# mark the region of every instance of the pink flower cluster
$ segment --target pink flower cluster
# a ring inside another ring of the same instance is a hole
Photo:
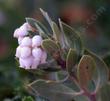
[[[19,59],[20,66],[21,68],[30,69],[35,69],[39,66],[38,65],[46,62],[47,54],[44,50],[40,47],[42,42],[42,37],[40,35],[36,35],[32,38],[31,39],[28,35],[27,37],[28,33],[28,31],[32,29],[31,28],[29,24],[28,23],[24,23],[21,27],[16,29],[14,33],[14,37],[18,39],[19,46],[17,47],[15,56]]]

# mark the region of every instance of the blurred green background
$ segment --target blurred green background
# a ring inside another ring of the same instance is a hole
[[[29,82],[28,81],[27,79],[33,76],[24,71],[20,70],[17,66],[14,54],[17,46],[17,40],[13,38],[13,33],[16,28],[21,26],[25,21],[25,17],[31,17],[37,19],[42,20],[42,17],[40,13],[39,8],[41,8],[48,12],[52,19],[56,21],[59,17],[65,22],[74,27],[76,31],[80,33],[81,36],[86,47],[88,48],[99,55],[103,57],[104,56],[110,52],[110,1],[108,0],[0,0],[0,101],[5,101],[8,99],[13,99],[13,101],[20,101],[20,99],[24,96],[28,95],[28,92],[27,94],[24,85]],[[110,60],[107,60],[108,65],[110,62]]]

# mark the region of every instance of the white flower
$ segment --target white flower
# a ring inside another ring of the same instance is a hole
[[[47,54],[44,50],[41,57],[41,64],[44,63],[46,63],[47,55]]]
[[[20,55],[21,58],[26,58],[30,56],[31,54],[31,48],[27,47],[21,47],[21,51],[20,49],[21,53],[21,57]]]
[[[14,36],[15,38],[24,37],[27,35],[28,35],[28,30],[31,30],[31,28],[29,24],[28,23],[24,23],[21,27],[16,29],[14,33]]]
[[[39,60],[35,58],[34,57],[31,69],[37,69],[38,65],[40,64],[40,60]]]
[[[15,55],[18,59],[21,55],[21,47],[19,45],[16,50],[16,53]]]
[[[22,58],[19,58],[19,62],[20,66],[18,67],[25,68],[24,61]]]
[[[32,39],[29,37],[24,37],[21,43],[21,46],[30,46],[31,48],[32,44]]]
[[[29,57],[24,59],[22,58],[19,59],[20,66],[21,68],[30,69],[32,65],[33,59],[33,57],[31,56]]]
[[[29,24],[28,23],[24,23],[19,29],[19,36],[22,37],[26,36],[28,33],[29,28]]]
[[[32,39],[32,47],[36,47],[41,46],[42,41],[42,37],[39,35],[35,35]]]
[[[39,48],[35,48],[32,50],[32,54],[35,59],[39,61],[41,60],[42,52],[43,51]]]
[[[20,45],[22,41],[24,38],[25,37],[19,37],[18,40],[18,44]]]
[[[35,48],[32,50],[32,54],[35,59],[36,57],[36,60],[41,60],[42,53],[43,53],[41,49],[42,48]]]
[[[14,32],[14,33],[13,37],[18,38],[19,36],[19,28],[17,28]]]
[[[40,35],[36,35],[32,38],[31,38],[25,35],[29,34],[28,33],[28,30],[32,30],[28,23],[24,23],[21,27],[16,29],[14,33],[14,37],[17,38],[18,38],[18,42],[19,46],[17,47],[15,56],[19,59],[20,67],[26,69],[37,69],[38,65],[46,62],[47,54],[46,52],[42,50],[39,46],[41,46],[42,40],[43,40],[41,36]]]

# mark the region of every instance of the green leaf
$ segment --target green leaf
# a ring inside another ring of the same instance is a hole
[[[110,101],[110,84],[109,83],[105,85],[98,91],[98,96],[99,100],[97,101]]]
[[[34,99],[30,96],[26,96],[28,97],[25,97],[21,100],[24,101],[34,101]]]
[[[109,71],[107,66],[102,59],[93,53],[88,50],[84,50],[86,51],[84,53],[89,55],[93,57],[94,61],[96,62],[96,66],[97,74],[94,78],[94,79],[96,83],[96,91],[94,92],[97,92],[99,88],[100,88],[108,82],[109,75]]]
[[[53,36],[56,40],[57,41],[60,43],[61,41],[61,33],[56,23],[52,21],[52,24]]]
[[[63,70],[62,71],[58,71],[56,74],[57,82],[59,82],[63,83],[68,80],[69,76],[67,72]]]
[[[26,18],[26,21],[34,28],[38,30],[40,35],[45,38],[48,38],[50,36],[49,32],[45,26],[40,22],[39,21],[32,18]]]
[[[73,70],[75,65],[76,65],[78,57],[77,54],[76,50],[72,49],[70,49],[68,53],[66,61],[66,65],[67,71],[71,74]]]
[[[44,41],[43,39],[42,46],[44,49],[45,50],[49,53],[49,54],[54,55],[54,53],[56,53],[60,51],[60,48],[59,47],[53,40],[49,39],[45,39]]]
[[[51,27],[52,25],[52,21],[47,12],[46,12],[42,9],[40,7],[40,10],[42,14],[49,24]]]
[[[40,23],[35,24],[35,26],[36,26],[38,30],[40,35],[44,38],[47,38],[51,37],[51,36],[47,30],[42,23],[38,22]]]
[[[46,12],[42,9],[40,7],[40,10],[42,14],[49,24],[53,32],[53,36],[56,40],[57,41],[60,43],[61,41],[61,33],[56,23],[53,21],[52,20],[49,16],[47,12]]]
[[[91,79],[92,81],[93,74],[96,67],[95,61],[94,60],[91,56],[87,55],[83,55],[78,65],[77,74],[78,79],[80,84],[82,88],[86,88],[86,90],[90,81]]]
[[[61,22],[62,24],[64,34],[65,38],[65,40],[69,48],[73,48],[76,49],[76,50],[79,56],[80,55],[83,53],[84,49],[82,43],[82,41],[80,37],[76,31],[68,25],[63,22]]]
[[[67,40],[64,33],[63,26],[60,18],[59,20],[59,24],[61,32],[61,37],[60,42],[61,40],[60,44],[63,50],[64,49],[68,49],[69,47]]]
[[[25,18],[27,23],[31,26],[36,29],[35,22],[36,24],[36,20],[32,18]]]
[[[38,80],[36,81],[30,85],[37,93],[38,91],[38,95],[39,93],[41,97],[42,96],[46,98],[51,101],[72,101],[73,97],[76,96],[77,93],[75,91],[68,87],[60,83],[58,83],[54,81],[48,81],[42,80]]]

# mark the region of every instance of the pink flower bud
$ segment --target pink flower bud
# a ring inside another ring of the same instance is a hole
[[[31,69],[37,69],[38,65],[40,64],[40,60],[34,58]]]
[[[13,37],[18,38],[19,36],[19,28],[17,28],[14,32],[14,33]]]
[[[29,24],[28,23],[24,23],[21,27],[16,29],[14,33],[14,37],[16,38],[20,37],[24,37],[24,36],[28,35],[28,30],[31,30],[31,28]]]
[[[32,65],[33,59],[33,57],[31,56],[29,57],[24,59],[22,58],[19,59],[20,65],[21,68],[30,69]]]
[[[28,34],[28,30],[30,30],[29,25],[28,23],[24,23],[19,29],[19,37],[23,37],[27,35]]]
[[[26,58],[31,55],[31,48],[27,47],[22,47],[21,50],[21,56],[19,57],[23,58]]]
[[[18,67],[25,68],[24,60],[21,58],[19,58],[19,62],[20,66]]]
[[[43,51],[39,48],[35,48],[32,50],[32,54],[35,59],[36,57],[36,60],[41,60],[42,52]]]
[[[35,35],[32,39],[32,47],[37,47],[41,45],[42,41],[42,37],[39,35]]]
[[[47,54],[44,50],[41,57],[41,64],[44,63],[46,63],[47,55]]]
[[[16,50],[16,53],[15,55],[18,59],[21,55],[21,47],[19,45]]]
[[[22,44],[21,43],[24,38],[25,37],[19,37],[18,40],[18,44]]]
[[[24,37],[21,43],[21,46],[31,46],[32,45],[32,41],[30,37]]]

